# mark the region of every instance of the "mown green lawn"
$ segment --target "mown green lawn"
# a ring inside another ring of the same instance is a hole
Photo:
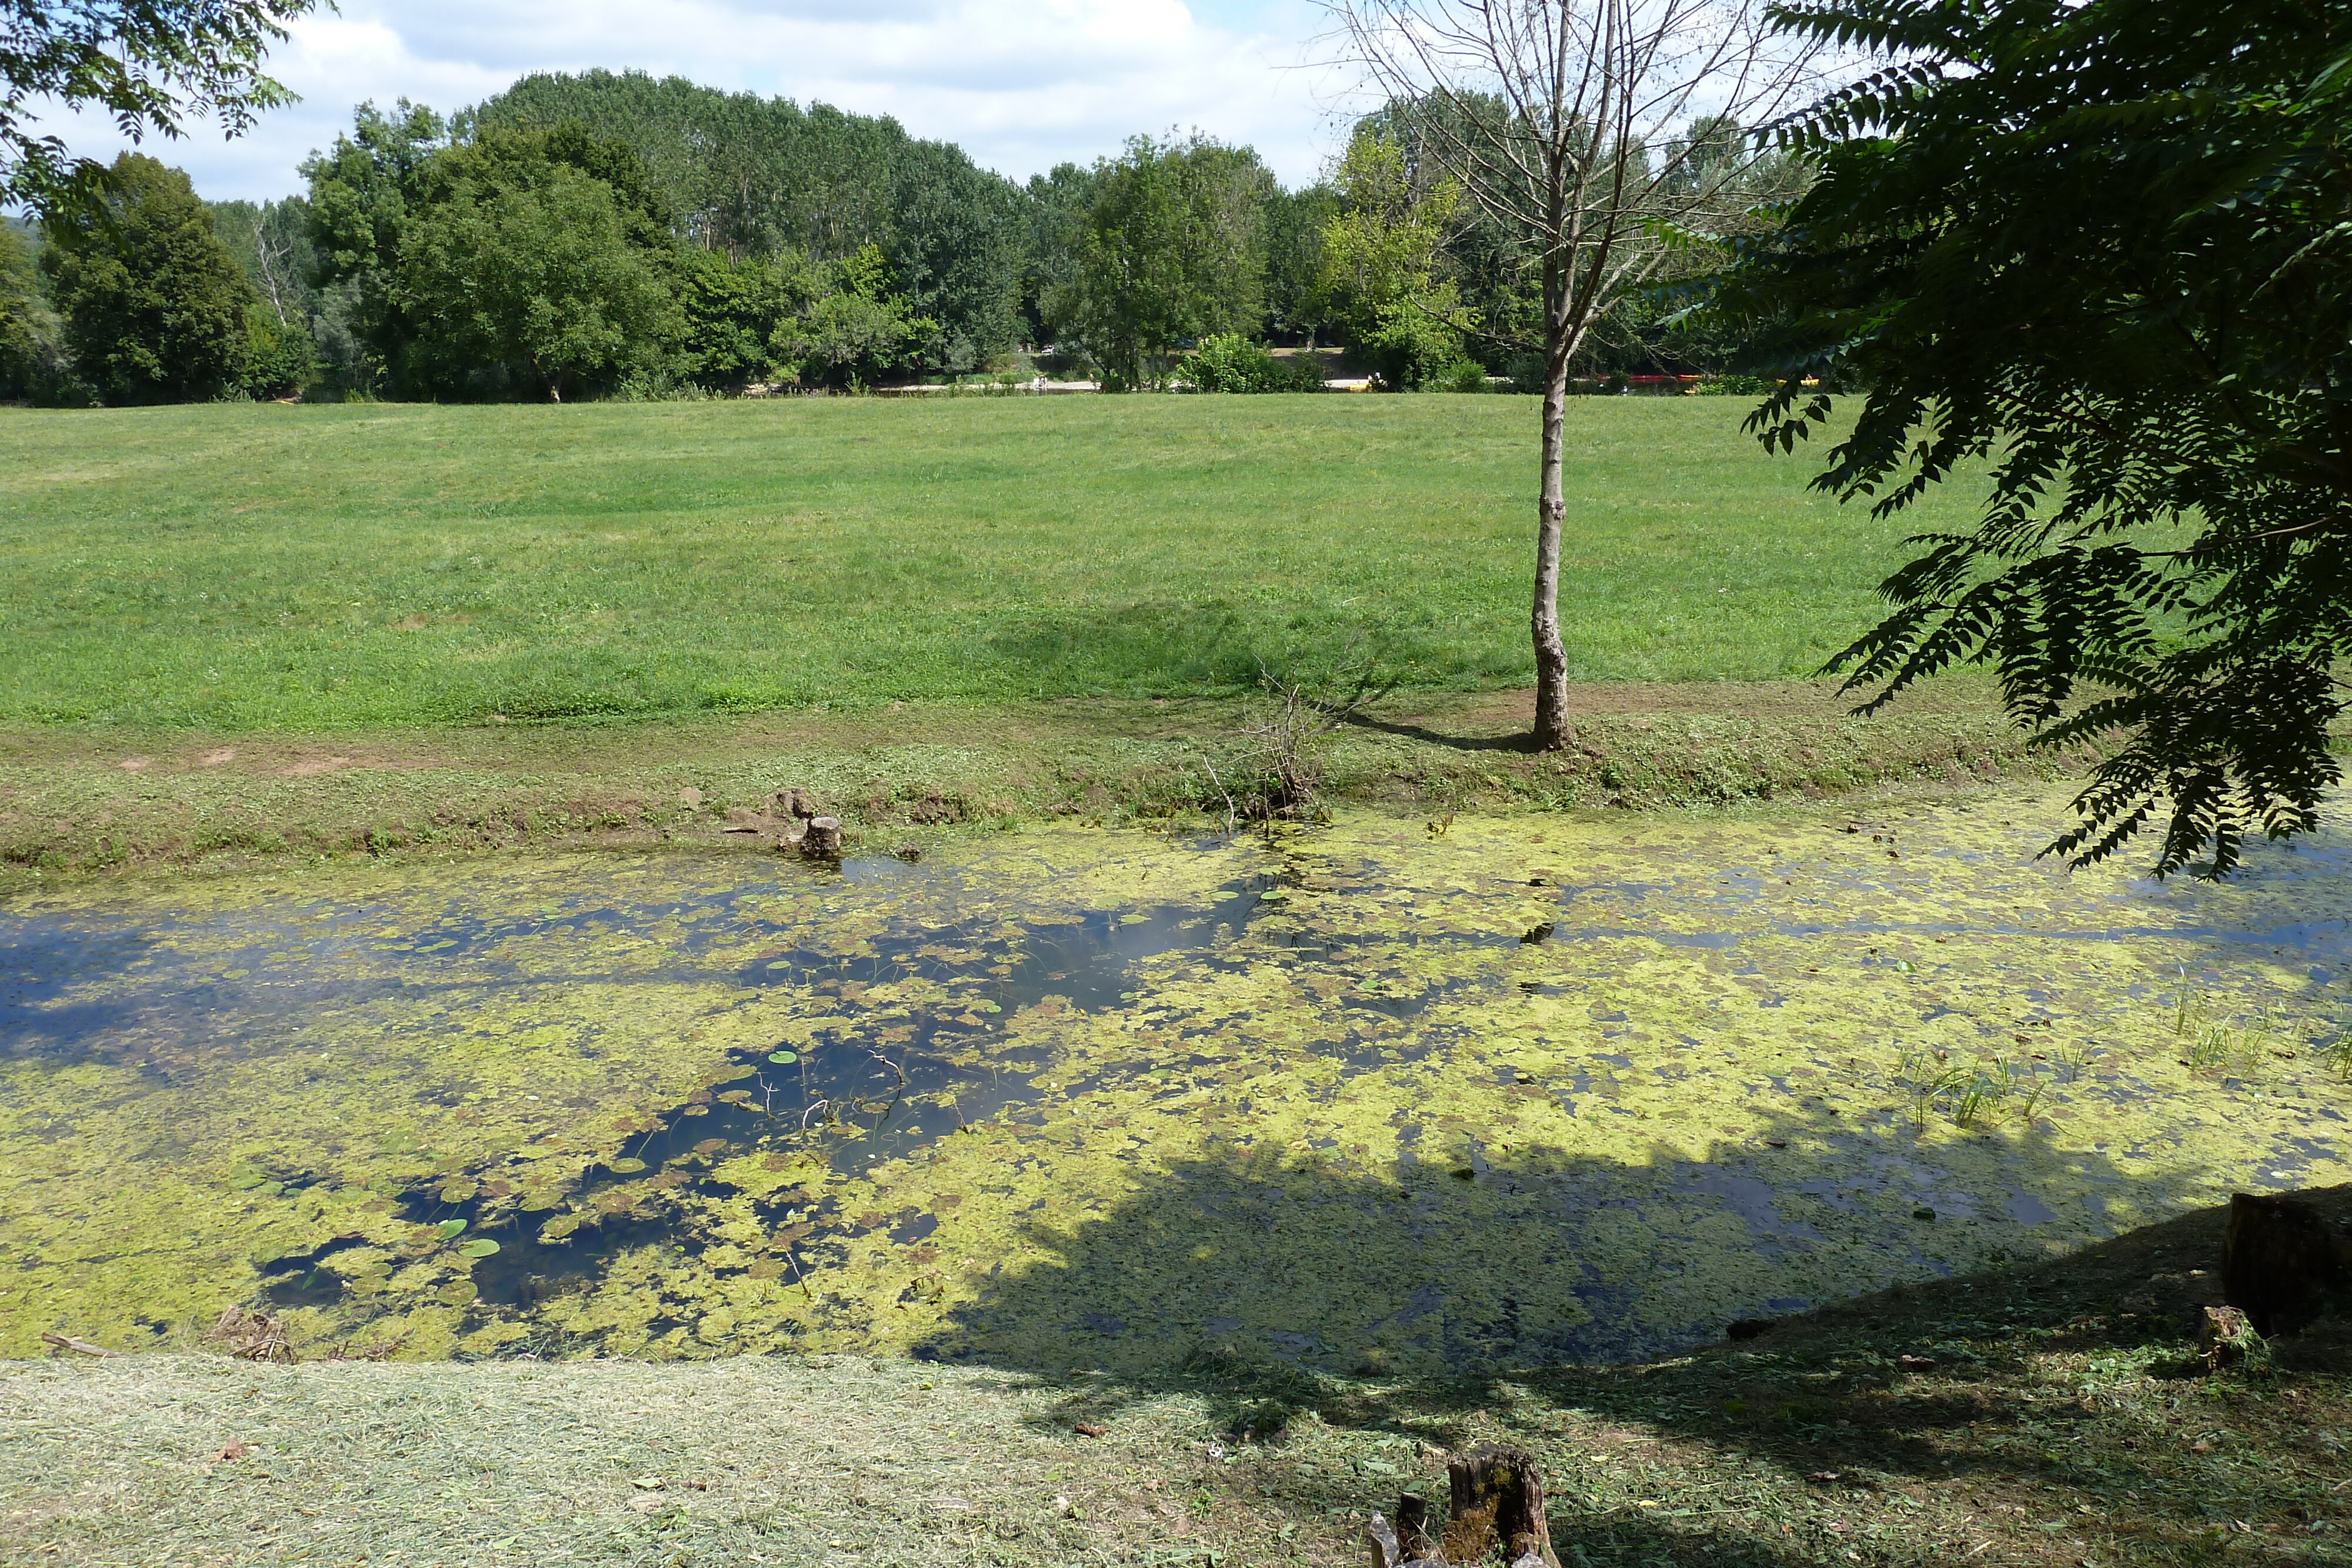
[[[1318,397],[793,401],[573,407],[223,406],[68,413],[0,410],[0,720],[295,730],[949,699],[1212,694],[1253,683],[1259,670],[1372,655],[1414,687],[1524,685],[1537,404],[1521,397]],[[1768,456],[1739,431],[1743,399],[1587,400],[1572,404],[1568,554],[1561,598],[1576,679],[1766,679],[1808,673],[1876,616],[1873,590],[1919,527],[1960,518],[1966,497],[1942,497],[1895,525],[1807,491],[1812,459]]]

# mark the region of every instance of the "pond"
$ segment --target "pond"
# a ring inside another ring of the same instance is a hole
[[[2352,1179],[2345,1154],[2350,844],[2340,831],[2262,851],[2229,886],[2037,862],[2063,800],[2014,796],[1794,816],[1462,819],[1444,831],[1376,815],[1238,842],[1065,826],[961,841],[918,865],[855,859],[838,873],[740,853],[656,852],[352,864],[34,891],[0,909],[0,1354],[37,1354],[43,1330],[121,1345],[179,1343],[230,1304],[282,1315],[307,1354],[703,1356],[745,1351],[859,1351],[1144,1375],[1210,1347],[1346,1372],[1411,1374],[1653,1355],[1719,1335],[1727,1322],[2072,1247],[2225,1195]]]

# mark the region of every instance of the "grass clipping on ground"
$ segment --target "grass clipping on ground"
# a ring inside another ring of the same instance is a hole
[[[2262,1369],[2205,1373],[2187,1335],[2220,1264],[2221,1211],[2208,1209],[2036,1266],[1895,1290],[1779,1324],[1754,1340],[1644,1365],[1532,1372],[1517,1380],[1391,1383],[1318,1376],[1212,1352],[1157,1381],[1037,1377],[859,1357],[755,1357],[659,1366],[632,1362],[265,1365],[187,1354],[6,1364],[0,1371],[0,1557],[54,1563],[743,1563],[867,1560],[887,1563],[1358,1563],[1364,1514],[1412,1490],[1443,1505],[1444,1456],[1475,1442],[1512,1441],[1537,1453],[1550,1482],[1553,1537],[1564,1564],[2352,1563],[2344,1448],[2352,1428],[2339,1323],[2278,1343]],[[2312,1195],[2352,1216],[2352,1187]]]

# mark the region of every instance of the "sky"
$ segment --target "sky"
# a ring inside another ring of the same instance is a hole
[[[290,38],[272,51],[268,70],[304,100],[267,115],[247,135],[226,142],[216,126],[193,124],[183,141],[146,142],[145,151],[189,171],[200,193],[211,199],[268,200],[299,190],[299,163],[348,125],[356,103],[409,99],[445,112],[480,101],[520,76],[540,70],[629,69],[896,118],[914,135],[958,142],[980,163],[1020,181],[1064,161],[1089,162],[1133,134],[1199,130],[1225,141],[1252,145],[1287,186],[1314,180],[1340,139],[1338,117],[1353,104],[1347,74],[1328,65],[1328,18],[1310,0],[346,0],[292,23]],[[55,116],[47,123],[79,153],[107,158],[126,142],[104,120]]]

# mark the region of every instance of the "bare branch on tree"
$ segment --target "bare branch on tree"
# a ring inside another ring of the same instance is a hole
[[[1764,0],[1324,0],[1369,89],[1410,114],[1423,152],[1486,214],[1516,232],[1540,282],[1546,375],[1535,603],[1531,622],[1538,681],[1534,745],[1545,750],[1567,744],[1566,658],[1558,610],[1565,404],[1570,367],[1600,320],[1659,272],[1684,233],[1723,230],[1753,204],[1757,165],[1774,155],[1749,131],[1810,100],[1822,83],[1816,45],[1774,30]]]

